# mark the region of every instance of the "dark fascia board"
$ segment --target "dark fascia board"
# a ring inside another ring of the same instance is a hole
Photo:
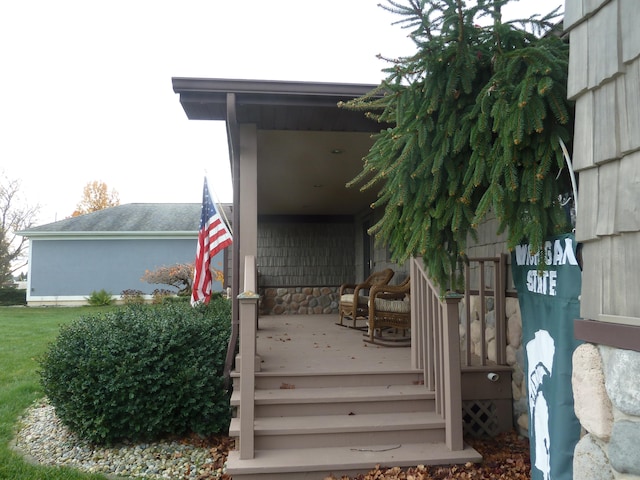
[[[319,107],[335,107],[339,101],[344,101],[361,96],[373,90],[378,85],[283,81],[228,79],[194,78],[177,77],[172,79],[173,90],[180,95],[180,101],[188,117],[192,119],[226,120],[227,110],[227,94],[231,93],[235,95],[237,105],[264,105]]]
[[[313,82],[282,81],[260,80],[223,79],[174,77],[172,80],[175,93],[198,92],[212,94],[217,93],[226,95],[226,93],[276,95],[299,95],[345,97],[354,98],[362,95],[373,89],[378,85]]]

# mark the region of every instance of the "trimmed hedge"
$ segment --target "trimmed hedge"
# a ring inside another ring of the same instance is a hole
[[[0,288],[0,306],[26,305],[26,290],[22,289],[10,288]]]
[[[224,389],[223,371],[230,330],[230,303],[223,298],[206,306],[192,307],[188,304],[133,305],[97,316],[84,317],[62,328],[57,339],[39,360],[41,381],[45,392],[62,422],[81,437],[98,444],[111,444],[122,440],[145,441],[165,436],[192,433],[207,435],[227,432],[230,419],[229,393]]]

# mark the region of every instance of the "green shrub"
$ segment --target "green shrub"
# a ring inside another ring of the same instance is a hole
[[[188,304],[132,305],[98,316],[84,317],[62,328],[57,339],[39,360],[41,382],[45,392],[63,423],[82,437],[94,443],[109,444],[122,440],[143,441],[169,435],[191,433],[206,435],[227,432],[230,419],[229,394],[224,388],[223,370],[230,331],[230,303],[226,300],[221,300],[207,306],[192,307]]]
[[[162,303],[190,303],[190,296],[181,295],[177,295],[175,296],[166,296],[162,298]]]
[[[113,295],[102,288],[101,290],[97,291],[93,291],[87,299],[89,305],[94,306],[106,306],[110,305],[113,301]]]
[[[22,289],[10,288],[0,288],[0,305],[4,306],[15,305],[26,305],[26,290]]]

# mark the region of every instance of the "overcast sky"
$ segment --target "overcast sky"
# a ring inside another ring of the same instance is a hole
[[[172,88],[171,77],[232,78],[378,84],[386,64],[375,56],[380,53],[390,58],[415,52],[403,29],[390,25],[398,18],[377,6],[378,0],[324,0],[317,2],[298,0],[9,0],[0,2],[0,173],[21,181],[24,202],[41,205],[37,225],[68,218],[81,198],[85,184],[98,179],[119,193],[121,203],[146,202],[200,202],[205,170],[220,201],[231,202],[232,196],[225,128],[222,122],[188,121]],[[514,3],[520,14],[545,13],[564,3],[560,0],[521,0]]]

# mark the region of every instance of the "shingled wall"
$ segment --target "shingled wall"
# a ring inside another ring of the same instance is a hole
[[[354,225],[352,217],[262,217],[258,223],[258,270],[261,299],[261,314],[296,314],[337,313],[339,286],[343,283],[352,283],[355,279],[355,252]]]

